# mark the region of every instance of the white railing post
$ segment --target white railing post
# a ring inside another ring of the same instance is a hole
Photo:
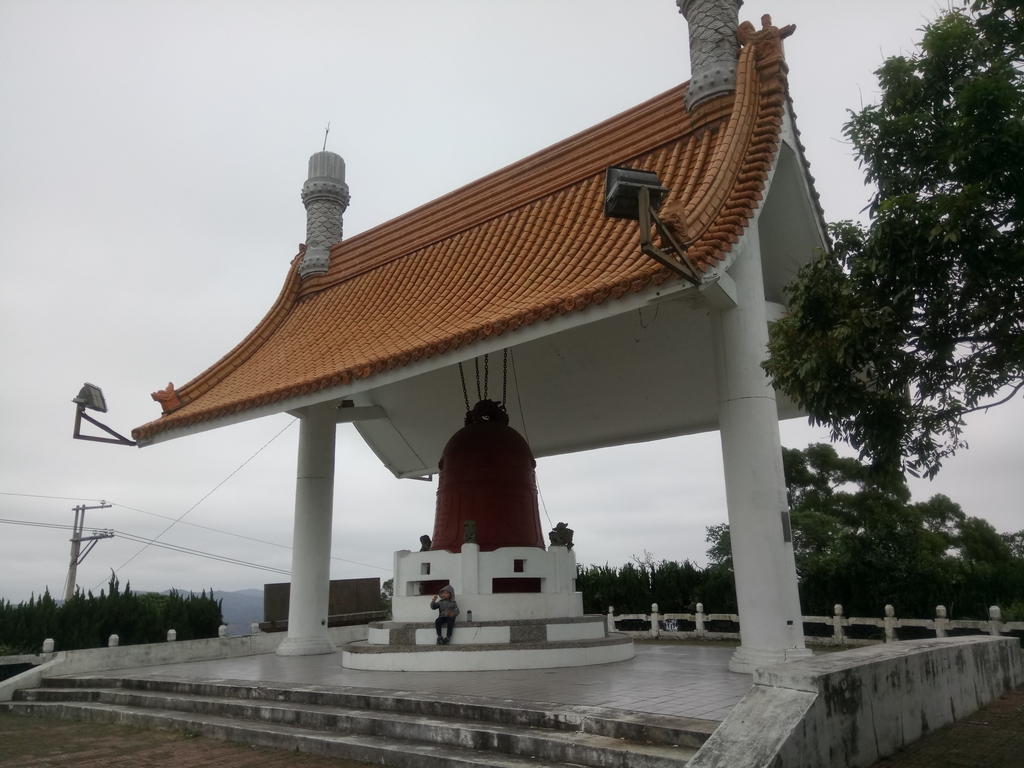
[[[989,625],[989,634],[992,636],[999,637],[1001,632],[1001,611],[999,606],[991,606],[989,609],[989,616],[990,620]]]
[[[935,630],[937,638],[943,638],[947,636],[947,627],[948,623],[947,612],[945,606],[939,605],[936,607]]]
[[[261,633],[260,627],[258,622],[252,622],[250,625],[250,635],[256,635]]]
[[[175,642],[177,638],[176,637],[176,629],[169,629],[167,632],[167,642]]]
[[[228,637],[228,630],[227,626],[222,624],[218,629],[218,638],[224,638]]]
[[[54,640],[51,638],[46,638],[43,642],[42,649],[42,653],[46,654],[53,653],[54,649]]]
[[[656,639],[660,637],[659,610],[659,607],[657,603],[652,603],[651,610],[651,627],[650,631],[652,638]]]
[[[895,626],[895,618],[894,607],[890,604],[885,605],[884,631],[885,635],[885,642],[888,643],[896,641]]]
[[[695,626],[695,632],[697,637],[702,639],[705,637],[706,633],[704,622],[704,607],[702,603],[696,603]]]
[[[833,631],[833,640],[835,644],[840,645],[845,644],[845,637],[842,624],[843,610],[843,606],[840,604],[834,604]]]
[[[108,641],[108,647],[117,647],[119,643],[119,636],[116,634],[110,634]]]
[[[608,609],[607,620],[607,629],[609,633],[615,632],[614,607],[609,605]]]

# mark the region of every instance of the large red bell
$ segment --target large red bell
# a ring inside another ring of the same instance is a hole
[[[508,425],[508,416],[497,403],[483,399],[467,415],[467,425],[453,435],[444,448],[439,465],[439,482],[431,550],[461,552],[464,536],[464,522],[475,521],[477,542],[481,551],[492,551],[502,547],[520,546],[545,548],[540,522],[534,458],[528,444],[520,434]]]

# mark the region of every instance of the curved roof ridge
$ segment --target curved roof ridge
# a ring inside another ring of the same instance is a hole
[[[587,129],[340,243],[332,247],[330,268],[327,274],[304,281],[303,293],[323,289],[477,225],[495,216],[591,176],[596,156],[606,158],[606,166],[625,156],[634,156],[689,132],[690,120],[682,101],[688,83],[683,83]]]
[[[168,410],[168,414],[187,404],[213,387],[239,365],[249,359],[256,350],[268,340],[287,317],[297,297],[300,280],[298,276],[298,267],[302,251],[293,259],[284,284],[271,308],[251,332],[231,350],[205,371],[198,375],[181,387],[174,389],[181,404]]]
[[[359,379],[486,338],[673,279],[674,275],[639,252],[639,233],[631,222],[603,217],[603,178],[606,165],[627,163],[657,171],[670,191],[665,204],[682,205],[696,228],[688,256],[703,269],[721,260],[742,234],[759,204],[779,145],[787,100],[786,69],[780,55],[755,43],[741,48],[735,94],[723,95],[687,113],[682,105],[686,83],[577,135],[334,247],[328,274],[299,281],[295,261],[276,304],[252,333],[217,363],[178,391],[183,405],[132,432],[139,439]],[[641,133],[630,130],[630,117],[642,120]]]

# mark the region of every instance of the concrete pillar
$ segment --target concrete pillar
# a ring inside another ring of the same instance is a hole
[[[479,555],[480,549],[478,543],[465,542],[462,547],[461,556],[461,583],[459,589],[459,595],[479,595]]]
[[[936,609],[935,629],[937,638],[943,638],[947,636],[947,631],[946,631],[948,623],[947,612],[945,606],[939,605]]]
[[[336,411],[331,404],[323,404],[306,409],[300,419],[291,583],[289,603],[288,634],[277,650],[279,656],[297,656],[333,653],[336,649],[327,636],[336,434]]]
[[[841,604],[835,604],[834,608],[833,627],[833,639],[835,644],[840,645],[845,644],[845,636],[842,622],[843,620],[843,608]]]
[[[766,358],[767,318],[757,222],[751,224],[729,273],[736,286],[736,307],[711,312],[720,429],[742,644],[730,660],[730,670],[751,673],[754,668],[812,655],[805,649],[782,460],[775,392],[759,364]]]

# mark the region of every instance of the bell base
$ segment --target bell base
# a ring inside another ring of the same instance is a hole
[[[386,671],[491,671],[585,666],[611,663],[633,659],[635,652],[632,638],[621,633],[611,633],[605,638],[559,642],[485,643],[460,643],[456,640],[461,629],[457,626],[451,643],[437,646],[435,640],[429,645],[381,645],[363,641],[348,644],[342,647],[342,666],[351,669]]]

